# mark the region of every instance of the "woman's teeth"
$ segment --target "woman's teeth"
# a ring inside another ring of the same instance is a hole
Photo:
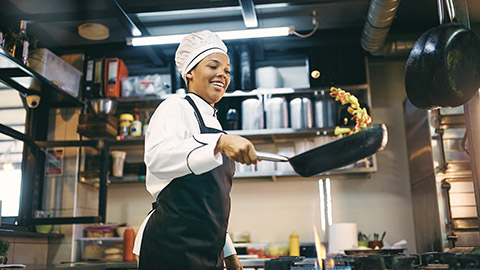
[[[212,84],[218,87],[223,88],[224,86],[224,84],[215,82],[213,83]]]

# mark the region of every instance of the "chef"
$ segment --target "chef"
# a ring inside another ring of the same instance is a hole
[[[145,137],[146,188],[156,201],[153,205],[153,209],[142,224],[135,240],[134,253],[139,255],[139,269],[144,270],[164,269],[171,270],[184,270],[223,269],[223,260],[228,269],[243,269],[239,261],[227,230],[230,208],[230,193],[234,171],[234,161],[249,165],[257,163],[256,151],[252,143],[243,137],[226,134],[217,119],[217,111],[214,106],[223,96],[230,82],[230,66],[226,46],[216,34],[207,30],[187,35],[181,42],[175,54],[175,61],[179,71],[186,83],[188,90],[186,97],[176,97],[168,98],[160,104],[152,116]]]

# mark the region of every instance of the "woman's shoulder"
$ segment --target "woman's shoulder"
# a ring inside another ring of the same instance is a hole
[[[189,104],[188,103],[188,102],[184,97],[176,96],[172,96],[162,101],[158,107],[160,109],[172,109],[174,108],[179,109],[184,107]]]

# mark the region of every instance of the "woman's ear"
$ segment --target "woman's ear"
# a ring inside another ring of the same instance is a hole
[[[193,78],[192,71],[193,70],[189,71],[186,75],[186,78],[191,80]]]

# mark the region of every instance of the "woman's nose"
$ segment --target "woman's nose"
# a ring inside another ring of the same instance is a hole
[[[222,78],[227,78],[227,73],[224,71],[222,71],[218,73],[220,74],[216,75]]]

